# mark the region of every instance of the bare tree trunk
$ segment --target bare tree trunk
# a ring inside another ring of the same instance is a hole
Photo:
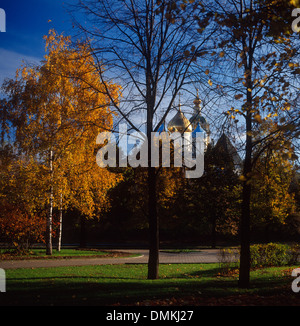
[[[148,279],[158,279],[159,275],[159,223],[157,211],[156,185],[156,172],[154,167],[148,167],[148,203],[149,225],[149,249],[148,272]]]
[[[214,249],[216,248],[216,222],[217,218],[216,214],[218,213],[215,212],[213,213],[212,222],[211,239],[211,248]]]
[[[251,189],[251,185],[245,181],[243,185],[242,200],[242,207],[240,229],[240,243],[241,247],[240,256],[240,261],[239,280],[238,284],[240,288],[248,288],[250,283],[250,224],[250,205]]]
[[[246,144],[245,153],[244,168],[243,175],[245,179],[243,183],[242,200],[242,207],[240,225],[240,240],[241,248],[240,257],[239,284],[239,288],[248,288],[250,284],[250,259],[251,261],[250,252],[250,217],[251,189],[252,156],[252,112],[251,114],[252,106],[252,90],[253,86],[252,79],[252,61],[253,59],[252,52],[249,51],[249,64],[246,68],[247,80],[246,123]]]
[[[248,90],[247,97],[247,106],[248,104],[246,119],[246,129],[247,133],[246,140],[246,149],[243,174],[246,180],[243,182],[242,201],[242,207],[240,225],[240,242],[241,246],[240,259],[239,282],[239,287],[244,288],[248,288],[250,284],[250,219],[251,188],[251,184],[252,160],[252,137],[251,133],[252,129],[252,123],[251,121],[252,117],[251,110],[252,96]],[[249,82],[249,91],[251,88],[251,82]]]
[[[60,199],[60,204],[59,221],[58,237],[57,250],[57,251],[61,251],[62,232],[62,228],[63,214],[63,207],[62,209],[63,197],[61,192]]]
[[[87,247],[87,243],[86,226],[86,220],[85,216],[81,215],[80,220],[80,246],[81,248],[85,248]]]
[[[54,151],[50,150],[50,197],[49,208],[46,225],[46,254],[48,255],[52,255],[52,228],[53,208],[53,152]]]

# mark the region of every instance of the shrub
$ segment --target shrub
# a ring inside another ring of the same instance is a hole
[[[300,252],[300,245],[296,244],[290,246],[289,253],[289,258],[290,260],[288,264],[291,265],[295,265],[299,262]]]
[[[286,256],[286,246],[281,244],[270,243],[268,244],[260,244],[252,245],[250,249],[251,259],[251,267],[259,267],[276,266],[285,265]]]
[[[219,252],[218,256],[220,272],[221,274],[225,274],[226,276],[230,270],[238,268],[239,262],[239,250],[237,249],[220,249]]]
[[[6,204],[8,205],[1,205],[0,222],[0,228],[1,232],[0,237],[2,242],[6,242],[18,252],[22,252],[26,251],[31,248],[32,244],[39,242],[44,242],[44,236],[46,225],[45,219],[37,215],[32,215],[27,213],[12,205]]]
[[[300,256],[300,246],[296,244],[292,245],[273,243],[266,244],[259,244],[251,245],[250,249],[251,261],[251,268],[263,267],[278,266],[293,265],[297,264],[298,260]],[[240,253],[239,249],[220,249],[219,254],[219,260],[220,268],[222,272],[227,272],[231,269],[236,268],[239,262],[239,257]]]
[[[282,266],[296,264],[299,256],[299,245],[290,245],[274,243],[269,243],[267,244],[258,244],[250,246],[251,262],[251,267],[257,267]]]

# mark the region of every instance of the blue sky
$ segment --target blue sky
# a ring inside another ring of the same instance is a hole
[[[72,26],[71,19],[67,11],[70,3],[76,4],[77,0],[0,0],[0,8],[4,9],[6,14],[6,32],[0,32],[0,84],[7,77],[13,77],[16,70],[22,64],[22,60],[29,62],[39,62],[43,57],[45,53],[43,36],[47,34],[50,29],[55,28],[59,33],[63,32],[67,35],[72,34]]]

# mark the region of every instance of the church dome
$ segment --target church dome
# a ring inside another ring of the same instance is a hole
[[[193,100],[194,106],[193,110],[194,110],[192,117],[189,119],[190,123],[192,126],[193,130],[196,129],[199,124],[202,129],[204,129],[205,132],[209,133],[209,125],[205,118],[201,113],[201,105],[202,101],[199,97],[198,89],[197,91],[197,95],[194,101]]]
[[[207,132],[209,132],[209,125],[204,116],[200,115],[200,112],[198,112],[193,114],[189,121],[190,121],[190,125],[191,123],[194,130],[200,122],[200,126]]]
[[[182,133],[187,132],[192,132],[192,126],[190,122],[184,115],[181,110],[180,108],[179,110],[176,114],[170,121],[168,124],[168,128],[169,132],[178,132]]]
[[[195,105],[195,107],[200,108],[201,102],[202,102],[197,93],[197,96],[193,102]]]
[[[203,132],[203,130],[202,130],[200,125],[199,122],[194,130],[193,129],[192,136],[194,137],[198,134],[196,133]]]

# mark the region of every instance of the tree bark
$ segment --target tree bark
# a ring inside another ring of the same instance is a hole
[[[149,230],[149,249],[148,272],[148,279],[159,279],[159,220],[157,212],[157,205],[156,182],[157,177],[155,167],[152,167],[151,155],[152,139],[151,135],[153,126],[153,118],[155,97],[153,95],[153,91],[151,87],[151,73],[150,64],[149,62],[147,73],[148,86],[147,89],[147,124],[148,158],[147,178],[148,194],[148,208]]]
[[[250,69],[246,70],[248,74],[248,83],[247,81],[248,88],[247,92],[246,131],[246,146],[243,175],[245,179],[243,182],[242,201],[240,227],[240,242],[241,248],[240,257],[240,261],[239,280],[238,284],[240,288],[248,288],[250,284],[250,215],[251,191],[251,183],[252,161],[252,116],[251,112],[252,106],[252,96],[251,63],[250,65]],[[252,64],[252,57],[250,54],[250,61]]]
[[[81,216],[80,219],[80,246],[81,248],[85,248],[87,246],[86,233],[86,218],[83,216]]]
[[[57,251],[61,251],[62,234],[62,227],[63,213],[63,209],[62,205],[63,201],[62,193],[61,192],[60,199],[60,206],[59,217],[59,221],[58,238],[57,247]]]
[[[213,213],[212,223],[211,238],[211,248],[214,249],[216,248],[216,220],[217,218],[216,213]]]
[[[46,255],[52,255],[52,228],[53,208],[53,152],[54,151],[50,150],[50,195],[49,199],[50,199],[49,205],[49,209],[47,218],[46,227]]]
[[[241,244],[240,261],[239,280],[238,284],[240,288],[248,288],[250,284],[250,225],[250,205],[251,189],[251,185],[244,182],[243,188],[242,199],[242,208],[240,228],[240,246]]]
[[[148,200],[149,228],[149,249],[148,272],[148,279],[158,279],[159,275],[159,224],[157,211],[156,204],[156,172],[154,167],[148,167]]]

